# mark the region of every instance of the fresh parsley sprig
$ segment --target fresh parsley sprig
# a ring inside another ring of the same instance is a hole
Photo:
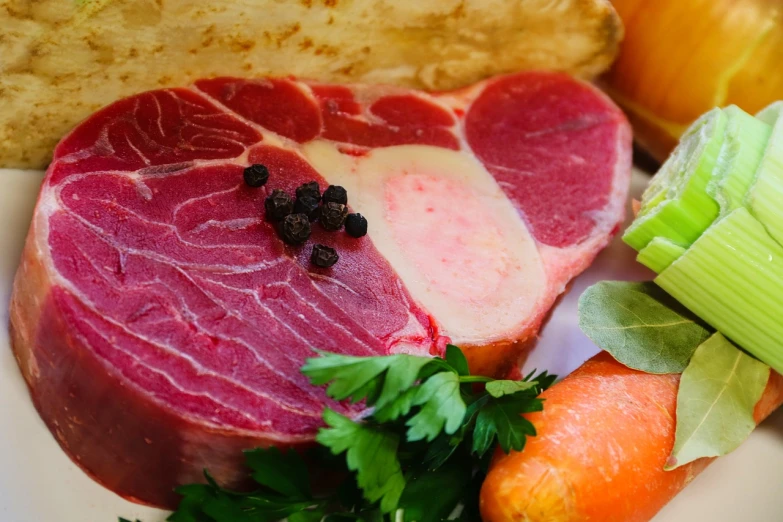
[[[364,402],[369,410],[357,421],[326,407],[323,414],[325,425],[315,439],[328,454],[315,459],[334,476],[344,479],[340,486],[323,494],[314,495],[308,469],[302,457],[291,449],[284,453],[275,448],[250,450],[244,454],[257,488],[250,492],[233,492],[220,487],[206,471],[206,484],[187,485],[176,490],[183,498],[177,511],[167,519],[172,522],[270,522],[287,517],[290,522],[439,522],[456,518],[464,521],[478,520],[478,493],[491,457],[490,449],[497,444],[504,452],[523,450],[527,437],[536,435],[535,427],[521,414],[543,410],[543,401],[538,395],[555,381],[555,375],[531,373],[521,380],[500,380],[469,374],[467,360],[459,348],[449,345],[444,358],[431,358],[404,354],[373,357],[356,357],[322,352],[306,361],[302,371],[314,385],[327,385],[326,394],[337,401]]]
[[[292,450],[282,453],[279,449],[274,448],[245,451],[245,462],[252,472],[251,477],[259,485],[257,489],[247,492],[238,492],[225,489],[218,485],[211,475],[205,471],[206,484],[191,484],[180,487],[176,491],[183,497],[177,510],[167,520],[171,522],[272,522],[299,514],[299,522],[310,522],[306,519],[308,511],[320,509],[328,499],[314,497],[311,491],[308,470],[301,456]]]

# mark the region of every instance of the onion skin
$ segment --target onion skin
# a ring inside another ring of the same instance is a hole
[[[783,96],[783,3],[776,0],[611,0],[625,26],[625,38],[618,58],[611,70],[601,80],[602,85],[626,112],[634,128],[636,141],[659,161],[664,160],[676,144],[681,134],[698,116],[716,106],[738,105],[751,114]]]

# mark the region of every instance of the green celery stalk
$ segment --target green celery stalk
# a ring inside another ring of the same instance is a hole
[[[757,171],[762,161],[773,129],[770,125],[748,114],[734,105],[723,110],[728,118],[725,137],[718,161],[711,180],[707,186],[707,191],[720,205],[722,212],[726,213],[744,206],[747,193],[756,178]]]
[[[783,106],[783,102],[777,102],[758,113],[757,118],[772,126],[772,133],[757,172],[757,178],[747,197],[748,206],[753,214],[766,228],[769,233],[779,244],[783,244],[783,118],[779,117]]]
[[[714,109],[701,117],[687,130],[678,146],[653,180],[643,197],[639,215],[623,236],[624,241],[635,249],[640,250],[656,237],[662,236],[685,247],[692,244],[719,214],[720,209],[717,203],[707,192],[706,188],[716,167],[726,133],[728,117],[722,110]]]
[[[657,273],[656,283],[693,312],[743,348],[778,371],[783,373],[783,117],[783,102],[778,102],[753,117],[736,107],[710,111],[694,124],[643,196],[639,214],[624,236],[624,240],[639,252],[637,260]]]
[[[656,176],[642,200],[642,207],[637,219],[626,232],[623,239],[635,249],[641,250],[655,237],[664,237],[681,246],[689,247],[722,213],[744,206],[746,195],[754,181],[772,131],[771,126],[734,106],[722,110],[716,109],[708,113],[694,124],[681,143]]]
[[[744,208],[739,208],[716,222],[684,253],[661,272],[655,280],[658,285],[697,315],[752,354],[779,372],[783,372],[783,275],[783,247],[770,237],[765,228]]]
[[[640,250],[636,260],[657,273],[660,273],[670,266],[671,264],[686,252],[685,248],[680,246],[665,238],[656,237],[644,248]]]

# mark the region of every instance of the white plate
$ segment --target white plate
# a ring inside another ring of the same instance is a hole
[[[9,347],[7,328],[0,329],[0,522],[116,522],[118,516],[150,522],[162,522],[166,516],[164,512],[129,503],[93,482],[65,456],[40,420],[32,404]],[[715,463],[657,516],[653,522],[783,522],[783,409],[761,426],[739,450]],[[527,362],[527,368],[547,369],[560,375],[570,372],[595,352],[596,348],[578,329],[576,323],[576,298],[587,286],[601,279],[644,279],[649,275],[634,263],[632,251],[617,240],[599,258],[593,266],[575,282],[571,292],[563,299],[545,328],[539,343]],[[0,170],[0,313],[7,325],[10,289],[27,229],[41,177],[40,173]],[[638,194],[646,178],[637,174],[634,179],[634,191]]]

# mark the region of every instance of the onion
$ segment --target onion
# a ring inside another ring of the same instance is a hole
[[[701,114],[716,106],[736,105],[753,114],[776,99],[783,99],[783,1],[772,0],[611,0],[625,25],[626,34],[618,60],[601,81],[607,91],[626,111],[634,127],[637,142],[658,160],[664,160],[687,127]]]

